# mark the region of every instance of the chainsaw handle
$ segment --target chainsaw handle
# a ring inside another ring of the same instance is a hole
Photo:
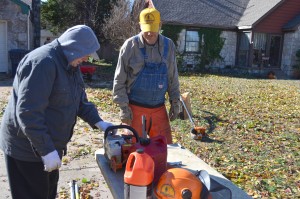
[[[139,136],[136,130],[130,126],[126,125],[117,125],[113,126],[109,126],[105,131],[104,135],[104,139],[105,141],[107,137],[109,132],[115,129],[124,129],[124,128],[129,130],[133,132],[131,133],[133,133],[135,137],[137,142],[139,142],[140,138],[139,140]]]

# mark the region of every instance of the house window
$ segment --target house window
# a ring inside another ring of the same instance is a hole
[[[267,34],[263,33],[254,33],[253,40],[253,66],[261,66],[267,62],[266,49],[267,38]]]
[[[200,37],[198,33],[198,31],[194,31],[188,30],[186,32],[185,50],[187,52],[199,52],[199,45]]]
[[[260,49],[265,50],[266,46],[266,41],[267,35],[264,33],[254,33],[253,44],[253,48],[256,49]]]

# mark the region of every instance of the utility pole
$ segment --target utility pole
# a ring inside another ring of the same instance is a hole
[[[41,1],[39,0],[32,0],[32,21],[34,25],[33,34],[33,40],[34,44],[33,45],[34,49],[40,47],[41,27],[41,22],[40,18],[41,14]]]

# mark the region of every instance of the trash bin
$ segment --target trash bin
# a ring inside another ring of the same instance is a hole
[[[12,77],[14,77],[15,76],[18,65],[21,60],[29,51],[24,49],[13,49],[9,51],[9,55],[11,60],[12,66]]]

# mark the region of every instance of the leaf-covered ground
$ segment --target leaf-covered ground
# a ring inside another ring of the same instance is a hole
[[[190,92],[193,118],[197,126],[205,126],[209,137],[201,141],[196,141],[191,138],[189,133],[192,126],[189,120],[176,120],[171,123],[174,142],[178,142],[190,150],[245,191],[254,198],[300,198],[300,80],[273,80],[240,78],[211,75],[191,75],[187,76],[180,76],[181,93]],[[87,92],[90,100],[94,102],[105,119],[118,124],[118,109],[112,101],[112,84],[113,72],[102,67],[93,82],[87,82]],[[88,125],[79,120],[74,133],[75,137],[81,137],[90,133],[89,137],[85,138],[85,142],[79,143],[76,138],[69,144],[70,148],[68,155],[64,160],[67,165],[74,162],[70,160],[84,158],[86,154],[93,155],[94,151],[102,145],[97,133],[90,129]],[[5,102],[0,98],[0,117],[2,116]]]
[[[205,126],[209,137],[201,141],[196,141],[191,138],[189,133],[192,126],[189,120],[176,120],[171,123],[173,131],[173,139],[190,150],[245,191],[254,198],[300,198],[300,84],[299,80],[273,80],[226,77],[211,75],[180,76],[181,93],[190,92],[193,118],[197,126]],[[118,109],[112,102],[111,85],[107,88],[99,88],[99,82],[90,84],[91,88],[87,89],[90,99],[98,105],[99,109],[108,113],[113,117],[118,117]]]
[[[187,133],[191,127],[189,121],[179,121],[173,122],[176,139],[233,182],[244,190],[254,198],[300,198],[300,82],[296,80],[292,81],[276,80],[266,80],[235,78],[212,76],[192,76],[180,78],[182,92],[191,92],[192,108],[195,122],[199,125],[204,125],[208,130],[209,139],[205,142],[199,142],[189,139]]]

